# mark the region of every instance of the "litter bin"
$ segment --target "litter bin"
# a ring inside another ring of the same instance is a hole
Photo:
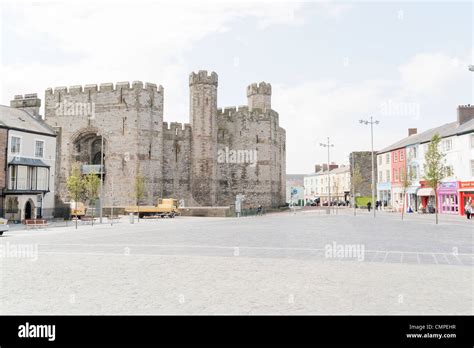
[[[130,224],[134,224],[134,215],[133,213],[129,213],[129,220]]]

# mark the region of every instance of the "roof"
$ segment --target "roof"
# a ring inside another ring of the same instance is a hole
[[[9,164],[18,165],[32,166],[41,167],[50,167],[40,159],[35,159],[22,157],[16,156],[9,162]]]
[[[49,135],[56,136],[54,129],[49,126],[42,120],[38,119],[26,111],[21,109],[16,108],[12,108],[4,105],[0,105],[0,127],[3,127],[21,130],[29,132],[39,133]]]
[[[286,174],[286,178],[287,182],[289,180],[303,180],[303,178],[307,175],[305,174]]]
[[[474,131],[474,119],[472,119],[460,125],[457,121],[445,124],[441,126],[427,130],[421,133],[409,136],[379,151],[378,150],[378,154],[384,153],[411,145],[419,143],[429,142],[433,136],[437,133],[443,138],[455,135],[458,135]]]
[[[330,170],[330,173],[333,174],[338,174],[348,172],[350,171],[350,166],[348,165],[342,165],[337,168]],[[306,177],[320,175],[327,175],[329,171],[325,170],[319,170],[321,171],[311,173],[304,176]]]

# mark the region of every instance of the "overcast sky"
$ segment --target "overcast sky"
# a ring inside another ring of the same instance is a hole
[[[218,106],[222,107],[246,104],[245,87],[252,82],[267,81],[273,85],[272,107],[280,113],[280,125],[287,130],[287,173],[310,173],[316,163],[327,162],[327,151],[318,145],[329,137],[333,144],[332,161],[347,164],[349,151],[370,149],[370,128],[357,123],[359,119],[373,117],[381,122],[375,129],[375,149],[381,149],[407,135],[407,128],[417,127],[419,131],[456,120],[456,105],[473,103],[473,75],[466,67],[473,62],[473,6],[471,2],[301,2],[277,1],[247,2],[200,1],[196,5],[188,1],[159,2],[143,1],[4,1],[0,3],[1,34],[0,45],[0,103],[7,105],[15,94],[37,93],[44,99],[44,90],[49,87],[138,80],[160,84],[165,88],[164,120],[169,121],[188,122],[188,76],[191,71],[212,70],[219,74]]]

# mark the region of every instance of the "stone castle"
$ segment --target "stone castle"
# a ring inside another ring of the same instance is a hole
[[[66,185],[66,181],[74,163],[80,163],[83,172],[104,172],[104,206],[124,206],[135,204],[134,193],[137,174],[144,178],[146,195],[140,203],[154,205],[159,197],[171,197],[181,200],[187,206],[232,206],[238,194],[245,195],[244,205],[254,207],[260,204],[266,207],[277,207],[285,203],[285,167],[286,139],[285,130],[279,126],[279,114],[271,108],[271,85],[266,83],[252,84],[247,88],[248,106],[217,108],[218,75],[214,72],[200,71],[189,76],[190,98],[190,123],[163,122],[164,88],[151,83],[134,82],[106,83],[98,85],[47,88],[45,98],[45,122],[57,131],[56,191],[57,205],[69,201]]]

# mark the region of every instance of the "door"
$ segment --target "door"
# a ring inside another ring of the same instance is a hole
[[[25,220],[31,219],[32,217],[32,206],[30,201],[27,201],[26,205],[25,206]]]

